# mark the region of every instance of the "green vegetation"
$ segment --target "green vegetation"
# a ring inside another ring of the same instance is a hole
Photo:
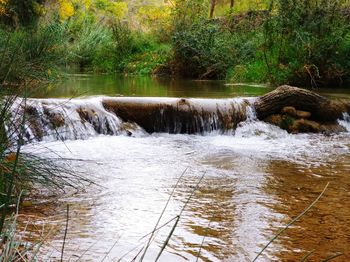
[[[247,82],[270,83],[277,85],[286,83],[314,87],[326,86],[331,87],[348,86],[350,81],[350,2],[345,0],[300,1],[296,0],[230,1],[220,0],[174,0],[166,4],[162,1],[124,1],[102,0],[0,0],[0,240],[3,246],[0,261],[10,261],[26,255],[18,253],[21,243],[15,240],[16,216],[8,218],[9,213],[15,214],[21,197],[37,185],[51,189],[61,190],[67,187],[76,187],[87,180],[58,165],[53,161],[22,152],[25,134],[25,120],[36,115],[31,113],[25,98],[37,82],[55,80],[65,71],[78,70],[84,72],[134,74],[144,75],[159,74],[198,79],[227,79],[233,82]],[[18,96],[24,97],[15,114],[12,108]],[[182,210],[162,249],[166,246],[181,216]],[[282,124],[288,127],[293,120],[287,117]],[[145,248],[144,255],[151,242],[152,234]]]
[[[344,1],[293,1],[281,0],[277,2],[275,9],[278,10],[278,15],[270,16],[264,24],[265,36],[264,51],[267,57],[266,62],[270,76],[276,83],[281,83],[287,79],[293,83],[300,85],[325,86],[337,86],[341,85],[343,81],[349,81],[349,18],[343,15],[345,6],[341,4]]]
[[[61,64],[61,57],[63,45],[63,38],[64,26],[56,24],[43,25],[35,30],[22,28],[14,31],[6,29],[1,29],[2,38],[0,38],[1,47],[0,52],[0,173],[0,236],[1,248],[0,261],[16,261],[29,260],[29,256],[33,255],[33,247],[28,247],[22,240],[22,236],[17,236],[16,232],[17,216],[18,209],[23,197],[27,197],[34,187],[56,191],[64,190],[68,187],[78,188],[89,180],[63,167],[54,160],[37,156],[34,151],[30,153],[21,151],[26,139],[26,126],[25,122],[38,116],[31,114],[31,108],[27,103],[27,95],[34,88],[33,83],[52,78],[54,69]]]
[[[58,66],[64,63],[64,57],[62,57],[62,53],[64,52],[66,43],[63,39],[64,37],[64,26],[57,24],[41,25],[37,30],[21,29],[14,31],[6,29],[0,29],[0,53],[1,57],[0,66],[0,81],[2,84],[5,80],[8,82],[15,83],[25,79],[38,80],[48,79],[54,76],[59,69]]]
[[[187,0],[178,0],[167,3],[160,1],[144,1],[138,4],[131,1],[87,0],[34,1],[0,0],[0,14],[1,28],[0,50],[4,50],[7,42],[12,43],[1,61],[0,74],[2,78],[7,75],[7,69],[11,66],[12,75],[8,76],[8,81],[23,81],[29,65],[35,65],[30,73],[35,74],[37,79],[57,76],[57,72],[76,70],[102,73],[145,74],[159,73],[198,79],[226,79],[236,82],[250,82],[279,84],[286,83],[307,86],[328,86],[335,87],[349,84],[350,54],[349,2],[345,0],[304,1],[288,0],[265,1]],[[22,62],[11,64],[12,60]]]

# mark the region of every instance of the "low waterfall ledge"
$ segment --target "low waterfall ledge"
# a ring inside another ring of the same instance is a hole
[[[28,141],[83,139],[99,135],[137,135],[146,133],[197,134],[204,134],[214,132],[221,134],[233,134],[240,123],[246,121],[263,121],[277,126],[291,133],[336,133],[350,130],[350,100],[331,100],[314,92],[290,86],[281,86],[271,92],[256,98],[201,99],[197,98],[123,97],[97,97],[67,100],[63,99],[27,99],[25,104],[23,99],[17,98],[12,106],[11,121],[3,126],[9,136],[9,140],[16,140],[19,129],[17,125],[21,123],[23,114],[27,114],[25,126],[26,130],[24,139]]]

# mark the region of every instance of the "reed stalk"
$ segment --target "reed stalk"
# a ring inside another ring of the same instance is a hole
[[[253,260],[253,262],[255,262],[263,253],[273,241],[274,241],[284,232],[292,225],[307,213],[319,200],[322,197],[329,185],[329,182],[328,182],[322,191],[314,201],[302,212],[296,217],[292,220],[282,229],[261,249],[257,255]]]

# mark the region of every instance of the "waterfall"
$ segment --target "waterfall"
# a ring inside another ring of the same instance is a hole
[[[255,110],[253,106],[254,98],[213,99],[176,98],[104,97],[87,98],[66,100],[62,99],[16,99],[11,109],[11,121],[4,124],[10,139],[18,139],[21,124],[23,123],[23,115],[25,115],[24,122],[25,131],[24,138],[26,142],[85,139],[99,135],[121,135],[138,136],[148,133],[197,134],[217,133],[222,134],[233,134],[238,126],[241,127],[239,133],[243,130],[240,123],[254,125],[258,122]],[[344,114],[343,119],[338,122],[350,132],[350,118],[349,114]]]
[[[223,133],[235,130],[238,123],[247,119],[248,110],[252,111],[251,106],[251,99],[246,98],[224,99],[205,99],[163,98],[108,98],[103,101],[103,104],[106,109],[118,116],[125,121],[135,122],[149,133],[160,132],[190,134],[202,134],[214,132],[218,132]]]
[[[18,138],[21,124],[25,113],[25,126],[24,138],[26,142],[85,139],[101,134],[106,135],[136,135],[158,132],[192,134],[202,134],[214,132],[224,133],[235,130],[239,122],[249,119],[257,119],[249,99],[240,98],[234,99],[195,99],[161,98],[126,98],[95,97],[91,98],[65,100],[63,99],[17,99],[12,106],[10,123],[5,125],[8,134],[14,139]]]
[[[76,99],[72,100],[50,99],[30,99],[26,100],[18,98],[12,106],[11,115],[11,125],[6,125],[7,132],[12,138],[17,139],[20,131],[19,127],[23,120],[23,115],[25,112],[24,135],[24,139],[28,142],[46,140],[44,141],[86,139],[99,134],[112,135],[128,134],[133,127],[130,124],[129,127],[123,125],[122,121],[115,115],[105,110],[103,106],[100,98],[94,98],[90,99]]]
[[[337,121],[339,122],[339,124],[344,127],[347,131],[348,132],[350,132],[350,115],[347,113],[343,113],[342,119]]]

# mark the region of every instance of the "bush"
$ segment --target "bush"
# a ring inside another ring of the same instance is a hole
[[[129,74],[150,74],[159,65],[165,63],[168,59],[170,51],[169,45],[165,44],[160,44],[154,36],[150,34],[138,31],[131,31],[127,24],[123,23],[116,23],[113,27],[113,37],[115,44],[116,67],[117,71]]]
[[[77,64],[81,71],[113,72],[115,67],[115,57],[114,55],[115,45],[112,32],[109,28],[98,24],[90,20],[86,20],[81,25],[77,24],[73,21],[69,21],[67,24],[67,32],[70,40],[68,52],[68,62],[72,64]]]
[[[348,78],[349,70],[348,59],[341,58],[348,55],[347,36],[349,33],[349,25],[342,13],[343,6],[342,1],[327,0],[317,1],[279,0],[276,5],[277,15],[273,15],[265,22],[265,32],[266,40],[264,46],[265,53],[268,58],[267,65],[270,71],[269,75],[272,80],[277,83],[288,82],[299,85],[323,86],[340,85],[344,80]]]
[[[230,31],[224,29],[218,22],[213,20],[201,19],[188,27],[174,32],[173,42],[174,52],[174,62],[177,73],[183,76],[204,79],[221,79],[226,77],[229,69],[246,61],[251,59],[254,55],[255,51],[255,43],[249,39],[245,35],[240,32],[231,33]]]
[[[66,44],[66,39],[64,35],[65,29],[63,25],[54,23],[52,24],[41,26],[36,30],[21,30],[11,31],[13,30],[0,29],[0,57],[2,58],[0,62],[0,82],[20,82],[26,79],[39,80],[53,78],[59,67],[63,65],[65,61],[64,52]]]
[[[171,46],[164,44],[160,44],[149,48],[145,50],[137,55],[132,56],[126,65],[123,73],[130,74],[145,75],[149,75],[153,73],[159,66],[167,64],[170,58],[171,54]]]

